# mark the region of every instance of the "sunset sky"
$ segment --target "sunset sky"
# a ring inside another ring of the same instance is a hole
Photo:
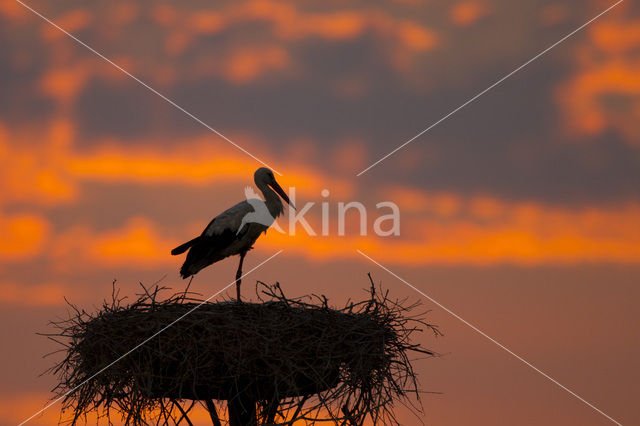
[[[611,420],[535,371],[357,252],[361,251],[490,336],[623,425],[640,424],[640,104],[640,7],[627,0],[359,177],[358,173],[616,2],[596,0],[324,1],[80,1],[29,0],[26,4],[282,174],[276,178],[284,188],[295,187],[296,205],[315,202],[306,218],[320,235],[323,201],[329,206],[329,235],[312,236],[299,226],[294,236],[271,231],[260,238],[244,264],[249,270],[282,248],[283,253],[244,279],[244,294],[250,298],[255,280],[280,283],[289,295],[325,294],[337,305],[365,295],[368,272],[395,297],[421,302],[445,337],[419,333],[415,340],[442,356],[414,362],[424,395],[424,412],[415,416],[400,404],[397,409],[404,425],[608,425]],[[92,312],[110,292],[114,279],[128,295],[159,280],[177,290],[185,285],[177,273],[183,258],[169,255],[173,247],[199,234],[212,217],[244,198],[244,190],[260,163],[14,0],[0,0],[0,338],[0,425],[15,425],[45,406],[56,378],[41,374],[60,357],[41,358],[59,347],[34,333],[51,331],[47,322],[68,315],[64,298]],[[236,258],[223,261],[198,273],[191,287],[208,297],[234,280]],[[396,202],[402,215],[400,236],[378,237],[371,232],[382,201]],[[337,236],[338,202],[361,201],[367,208],[367,236],[360,236],[357,214],[348,216],[346,236]],[[54,405],[28,424],[52,424],[58,420],[60,405]]]

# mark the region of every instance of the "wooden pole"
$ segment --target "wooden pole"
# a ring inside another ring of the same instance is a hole
[[[212,420],[213,426],[221,426],[221,422],[218,415],[216,408],[213,402],[213,400],[207,398],[206,403],[207,409],[209,413]]]
[[[257,426],[257,416],[256,407],[257,401],[252,396],[245,392],[239,392],[236,397],[228,401],[229,421],[230,426]]]

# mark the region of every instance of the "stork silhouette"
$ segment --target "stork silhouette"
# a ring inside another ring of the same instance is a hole
[[[177,255],[189,250],[185,261],[180,270],[180,274],[184,278],[195,275],[204,268],[229,256],[240,255],[240,259],[236,277],[237,300],[241,302],[240,291],[243,261],[247,252],[251,249],[257,238],[271,226],[279,215],[283,213],[284,207],[278,195],[295,209],[285,192],[276,181],[272,171],[267,168],[261,167],[254,174],[254,182],[263,195],[266,201],[260,200],[254,190],[246,187],[245,194],[248,199],[239,203],[223,212],[214,218],[199,236],[171,250],[171,255]]]

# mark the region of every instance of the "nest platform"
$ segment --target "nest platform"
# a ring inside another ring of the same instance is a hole
[[[324,296],[313,296],[303,299],[287,299],[278,284],[271,286],[260,282],[256,288],[260,303],[228,301],[208,302],[187,291],[160,298],[166,288],[145,289],[130,305],[114,291],[112,299],[93,315],[74,308],[68,320],[57,322],[58,332],[48,335],[58,341],[65,337],[66,358],[51,369],[59,378],[56,394],[64,395],[63,410],[72,413],[67,422],[75,424],[92,410],[109,419],[117,412],[126,424],[164,424],[191,423],[188,414],[193,404],[200,403],[209,411],[214,426],[228,421],[230,425],[291,424],[297,420],[306,420],[309,424],[323,420],[348,425],[362,424],[368,417],[375,423],[394,424],[393,403],[412,391],[418,396],[417,382],[408,355],[414,351],[430,357],[432,352],[410,342],[409,335],[420,329],[429,329],[438,334],[436,328],[408,312],[415,307],[388,299],[388,293],[377,292],[372,283],[368,298],[359,302],[349,302],[343,309],[331,308]]]

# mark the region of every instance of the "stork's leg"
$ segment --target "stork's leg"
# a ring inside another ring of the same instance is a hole
[[[240,287],[241,284],[242,270],[243,261],[246,254],[246,251],[244,251],[240,253],[240,259],[238,269],[236,275],[236,280],[237,298],[238,302],[241,302]]]

